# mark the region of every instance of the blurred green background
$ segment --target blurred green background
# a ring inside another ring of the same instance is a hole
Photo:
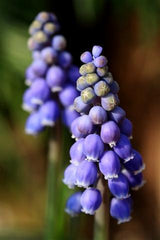
[[[24,80],[24,71],[31,61],[31,56],[26,45],[28,37],[28,26],[38,12],[44,10],[54,12],[57,16],[62,26],[62,31],[68,41],[68,50],[72,52],[76,64],[80,65],[79,56],[83,51],[90,49],[95,44],[103,45],[105,54],[108,58],[110,69],[114,77],[119,83],[121,87],[120,96],[121,104],[127,112],[128,117],[134,122],[134,145],[142,154],[147,167],[144,173],[147,183],[144,188],[133,196],[135,201],[133,216],[133,220],[129,223],[119,226],[111,218],[110,239],[117,240],[156,240],[160,239],[160,109],[160,0],[154,0],[71,0],[40,1],[22,0],[0,0],[0,79],[1,84],[0,91],[0,217],[0,239],[43,240],[45,221],[46,183],[47,156],[49,132],[47,131],[35,138],[24,135],[24,125],[27,114],[21,110],[22,95],[25,89]],[[88,240],[92,239],[92,217],[85,216],[72,220],[64,213],[65,201],[71,192],[61,182],[61,175],[58,179],[60,185],[59,196],[57,207],[59,211],[57,218],[56,231],[57,239],[78,240],[76,239]],[[68,150],[71,143],[70,136],[67,130],[63,128],[63,145],[65,149],[63,157],[63,163],[62,170],[68,163],[69,158]]]

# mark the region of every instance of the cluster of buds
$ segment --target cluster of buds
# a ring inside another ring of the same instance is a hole
[[[103,177],[108,183],[108,187],[111,193],[112,197],[110,204],[110,212],[111,216],[117,219],[119,223],[130,221],[132,207],[131,190],[138,190],[144,183],[142,172],[144,166],[141,155],[137,151],[133,149],[130,140],[132,136],[132,124],[130,120],[126,118],[126,112],[119,106],[119,100],[118,96],[119,86],[117,82],[113,80],[112,74],[108,71],[107,60],[105,56],[101,55],[102,51],[102,46],[94,46],[91,52],[87,51],[82,54],[80,58],[83,63],[79,71],[81,75],[77,80],[77,88],[80,92],[80,96],[76,97],[74,101],[75,110],[81,115],[73,121],[71,127],[72,136],[77,141],[70,147],[70,165],[65,169],[63,182],[70,188],[79,187],[85,188],[84,191],[73,194],[68,200],[66,206],[66,211],[73,216],[81,212],[92,215],[100,207],[102,200],[101,192],[96,188],[99,178]]]
[[[26,76],[25,84],[30,87],[25,92],[23,96],[23,109],[31,113],[27,120],[25,129],[27,134],[35,135],[42,131],[47,126],[53,127],[57,119],[62,115],[63,123],[69,127],[74,119],[80,115],[73,109],[73,102],[78,93],[75,87],[76,83],[76,80],[79,76],[78,67],[72,64],[72,56],[69,52],[65,50],[67,42],[64,36],[58,33],[60,29],[59,24],[55,15],[51,13],[44,12],[40,12],[32,23],[29,29],[29,32],[31,36],[28,41],[28,47],[32,52],[32,57],[33,61],[26,71]]]

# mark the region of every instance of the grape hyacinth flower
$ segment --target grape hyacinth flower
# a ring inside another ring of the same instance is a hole
[[[130,139],[132,135],[132,123],[126,116],[126,112],[119,105],[119,99],[118,97],[119,87],[118,83],[114,80],[112,74],[108,70],[107,61],[106,57],[102,55],[102,46],[93,46],[92,52],[88,51],[85,52],[79,57],[83,63],[79,70],[81,76],[77,78],[76,86],[80,96],[76,96],[74,102],[74,109],[81,115],[72,122],[71,127],[72,137],[74,137],[76,141],[70,148],[71,163],[77,171],[70,172],[71,178],[73,179],[72,184],[81,187],[86,188],[82,194],[80,199],[81,211],[87,214],[94,214],[101,204],[102,200],[101,192],[97,189],[96,189],[99,178],[103,177],[104,181],[108,181],[108,187],[113,197],[110,204],[110,212],[111,216],[117,219],[118,223],[128,222],[131,218],[131,212],[132,206],[131,191],[140,188],[144,183],[142,172],[144,168],[142,157],[137,151],[132,148],[131,140]],[[103,185],[107,188],[107,183]],[[65,172],[65,179],[66,177],[66,170]]]
[[[30,24],[29,31],[30,37],[28,41],[28,47],[31,52],[32,50],[32,62],[26,71],[26,77],[25,84],[30,87],[26,91],[23,97],[23,102],[22,106],[24,110],[31,113],[31,117],[28,118],[26,125],[26,134],[36,135],[47,127],[53,127],[61,115],[62,121],[69,129],[71,126],[72,121],[80,115],[73,108],[74,99],[78,96],[78,92],[75,87],[76,83],[76,80],[79,76],[78,67],[72,64],[72,55],[66,51],[67,42],[64,36],[58,33],[60,28],[57,18],[53,13],[41,12],[35,17],[35,20]]]

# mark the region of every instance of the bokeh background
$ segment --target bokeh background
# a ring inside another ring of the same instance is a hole
[[[71,0],[37,1],[29,0],[0,0],[0,7],[0,239],[5,240],[42,240],[45,228],[46,180],[48,139],[49,135],[48,131],[35,138],[24,134],[24,125],[27,114],[21,110],[22,95],[25,88],[24,81],[24,73],[31,60],[31,53],[27,50],[28,26],[38,12],[44,10],[55,12],[62,26],[62,31],[68,41],[68,50],[72,52],[76,64],[80,65],[79,56],[83,51],[91,49],[94,44],[101,44],[104,48],[104,54],[108,57],[110,70],[113,74],[115,80],[119,82],[121,88],[120,93],[121,106],[127,111],[128,118],[132,120],[134,127],[134,139],[133,144],[142,154],[147,167],[144,173],[147,183],[142,190],[134,194],[134,205],[133,220],[129,223],[119,226],[112,218],[110,228],[110,240],[160,240],[160,234],[160,0]],[[59,194],[57,223],[55,227],[57,240],[80,240],[92,240],[92,217],[84,216],[71,220],[64,212],[65,201],[71,192],[61,182],[61,176],[59,176],[60,189]],[[70,134],[63,128],[63,144],[65,151],[61,168],[67,165],[69,159],[68,152],[70,141]]]

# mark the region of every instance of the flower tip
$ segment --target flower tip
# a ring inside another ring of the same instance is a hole
[[[119,219],[117,223],[117,224],[126,223],[124,222],[128,222],[132,219],[131,215],[130,217],[123,219]]]

